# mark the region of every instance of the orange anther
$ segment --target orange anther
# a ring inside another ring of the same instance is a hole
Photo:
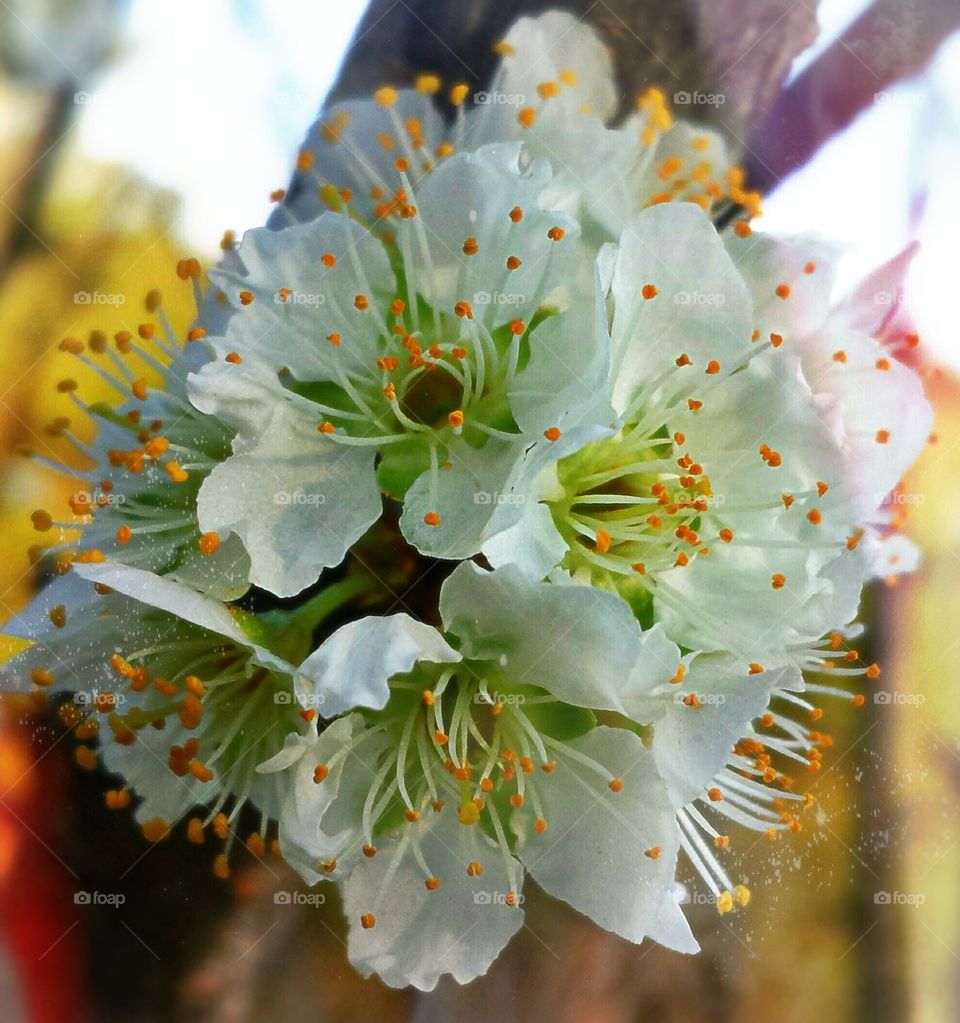
[[[206,556],[211,556],[217,552],[220,546],[220,538],[216,532],[206,532],[198,539],[198,547],[202,554]]]
[[[525,107],[518,112],[517,119],[521,126],[528,129],[532,127],[536,119],[536,111],[530,107]]]

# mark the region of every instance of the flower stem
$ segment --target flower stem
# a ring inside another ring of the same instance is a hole
[[[381,584],[374,578],[366,573],[346,577],[329,586],[297,608],[272,611],[260,616],[260,620],[266,628],[270,638],[268,645],[273,652],[295,664],[301,663],[313,648],[313,636],[317,628],[332,614],[354,599],[377,590]]]
[[[365,574],[358,574],[346,577],[332,584],[290,613],[289,625],[312,632],[330,615],[355,598],[374,592],[380,585],[377,579]]]

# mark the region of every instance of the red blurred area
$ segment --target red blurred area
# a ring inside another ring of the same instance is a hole
[[[17,979],[18,989],[8,994],[2,1015],[5,1020],[25,1019],[33,1023],[71,1023],[89,1018],[82,943],[83,923],[73,898],[76,887],[72,873],[56,852],[65,815],[67,776],[62,758],[49,754],[56,739],[51,737],[40,746],[29,716],[15,719],[10,707],[0,708],[0,929],[4,942],[3,953],[9,960],[6,976]]]

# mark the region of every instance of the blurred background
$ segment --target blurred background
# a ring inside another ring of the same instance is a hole
[[[323,906],[276,905],[272,894],[296,883],[282,865],[239,864],[229,883],[213,879],[208,854],[178,838],[147,847],[129,818],[104,807],[105,776],[80,769],[57,718],[23,697],[0,701],[0,1002],[4,1021],[434,1020],[722,1021],[749,1016],[779,1021],[946,1021],[960,1019],[960,713],[953,687],[960,657],[960,515],[960,359],[954,281],[960,222],[960,5],[950,0],[686,0],[668,6],[637,0],[562,3],[594,24],[614,49],[626,98],[644,85],[725,95],[724,104],[693,112],[726,130],[767,201],[761,227],[785,231],[815,230],[848,243],[838,290],[847,289],[914,239],[921,247],[902,288],[877,294],[877,304],[894,305],[898,329],[921,334],[915,354],[937,414],[931,446],[899,491],[897,510],[926,555],[918,574],[872,590],[867,602],[869,657],[883,662],[882,688],[859,710],[828,706],[825,723],[836,739],[820,771],[797,781],[817,796],[818,808],[800,835],[773,843],[742,835],[732,867],[754,890],[749,910],[721,920],[708,904],[689,907],[705,953],[691,960],[648,946],[630,947],[535,892],[528,899],[527,925],[485,978],[466,989],[444,985],[428,996],[396,992],[357,977],[346,962],[341,912],[332,893]],[[173,272],[183,256],[215,262],[223,232],[263,224],[271,209],[270,193],[287,181],[300,142],[328,91],[358,94],[428,69],[481,86],[493,65],[490,47],[516,15],[553,5],[521,0],[340,0],[0,0],[0,621],[26,604],[35,581],[26,552],[34,540],[30,511],[66,498],[70,487],[23,453],[77,465],[77,454],[54,424],[70,415],[81,438],[90,432],[57,384],[77,375],[87,399],[98,389],[57,346],[64,337],[137,328],[149,289],[161,288],[168,315],[182,330],[194,314],[192,292]],[[84,905],[90,890],[123,895],[108,905]]]

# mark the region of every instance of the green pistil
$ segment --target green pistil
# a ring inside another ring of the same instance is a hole
[[[570,571],[586,570],[595,584],[613,589],[645,611],[650,603],[649,578],[657,572],[688,563],[699,551],[701,518],[710,494],[709,480],[682,449],[664,430],[638,437],[632,427],[626,427],[618,436],[598,441],[559,462],[558,473],[563,492],[560,498],[549,503],[554,522],[569,549],[563,565]],[[690,475],[690,465],[698,470]]]

